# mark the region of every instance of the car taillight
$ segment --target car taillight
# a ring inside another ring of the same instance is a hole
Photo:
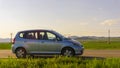
[[[12,42],[13,45],[15,42],[15,37]]]

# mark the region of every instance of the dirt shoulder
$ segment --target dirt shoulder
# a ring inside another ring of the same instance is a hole
[[[6,58],[11,57],[15,57],[15,56],[12,52],[11,50],[0,50],[0,58]]]
[[[85,56],[90,57],[88,56],[93,57],[120,57],[120,50],[85,50],[83,55],[81,56]],[[11,50],[0,50],[0,58],[8,58],[9,57],[16,58],[14,54],[13,54]]]
[[[101,57],[120,57],[120,50],[85,50],[83,56],[88,56]]]

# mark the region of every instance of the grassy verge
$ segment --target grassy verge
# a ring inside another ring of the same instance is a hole
[[[120,68],[120,58],[116,58],[102,59],[101,60],[99,59],[100,60],[94,59],[83,60],[79,58],[62,57],[56,57],[58,58],[51,58],[43,59],[45,58],[31,59],[9,59],[11,58],[5,59],[0,59],[0,68]]]

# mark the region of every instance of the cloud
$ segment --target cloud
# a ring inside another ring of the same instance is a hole
[[[120,21],[119,19],[107,19],[109,20],[104,20],[104,21],[100,23],[103,25],[108,25],[109,26],[119,23]]]

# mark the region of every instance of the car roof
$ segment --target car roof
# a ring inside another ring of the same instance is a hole
[[[21,32],[29,32],[40,31],[53,31],[53,30],[41,29],[31,29],[33,30],[28,30],[18,31]]]

